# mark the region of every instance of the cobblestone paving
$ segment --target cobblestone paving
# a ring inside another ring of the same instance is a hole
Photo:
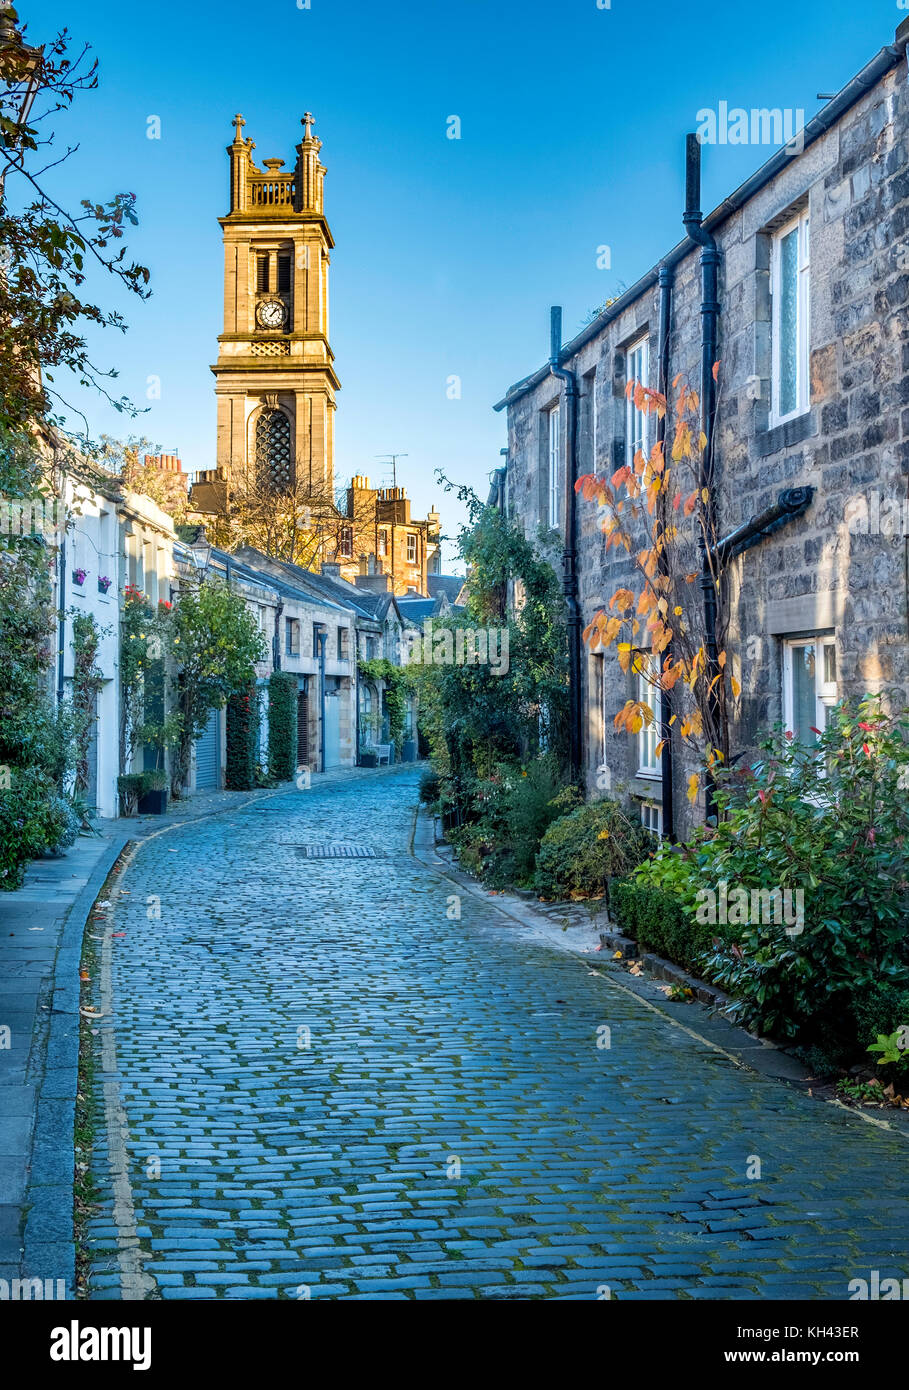
[[[550,1298],[737,1298],[846,1298],[851,1278],[907,1274],[904,1140],[736,1066],[591,970],[587,960],[521,941],[493,904],[464,896],[460,922],[445,915],[453,885],[428,873],[409,854],[417,776],[402,774],[285,795],[157,837],[140,848],[114,916],[113,1015],[136,1223],[153,1296],[166,1299],[335,1298],[341,1299]],[[99,1077],[95,1177],[104,1197],[92,1226],[92,1298],[120,1297]],[[334,840],[372,847],[376,858],[307,858],[299,847]],[[147,918],[148,895],[160,897],[161,920]],[[611,1047],[596,1046],[602,1024],[611,1028]],[[761,1180],[746,1176],[755,1156],[761,1160]]]

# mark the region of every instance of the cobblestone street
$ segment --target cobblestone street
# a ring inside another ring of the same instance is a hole
[[[526,941],[490,898],[463,896],[460,921],[447,916],[453,886],[411,856],[418,774],[404,771],[278,795],[152,837],[138,848],[104,927],[94,925],[96,1005],[106,1011],[95,1037],[95,1180],[102,1198],[89,1228],[92,1297],[181,1299],[386,1298],[598,1299],[735,1298],[847,1299],[850,1279],[906,1274],[905,1139],[742,1068],[631,994],[592,970],[589,958]],[[356,857],[310,856],[305,847],[333,843],[362,848]]]

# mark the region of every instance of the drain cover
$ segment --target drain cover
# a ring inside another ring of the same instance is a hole
[[[337,859],[368,858],[373,859],[377,857],[376,851],[369,846],[346,843],[329,843],[327,844],[312,844],[297,846],[296,851],[299,857],[306,859]]]

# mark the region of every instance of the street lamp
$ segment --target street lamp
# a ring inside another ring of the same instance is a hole
[[[193,562],[197,570],[199,570],[203,579],[207,571],[211,556],[212,548],[203,531],[192,543],[189,547]]]

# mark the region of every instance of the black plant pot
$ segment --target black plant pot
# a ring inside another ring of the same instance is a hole
[[[162,815],[167,812],[168,790],[164,788],[150,790],[141,795],[138,802],[138,813],[142,815]]]
[[[377,755],[373,752],[362,752],[360,756],[360,766],[374,769],[377,765]]]

